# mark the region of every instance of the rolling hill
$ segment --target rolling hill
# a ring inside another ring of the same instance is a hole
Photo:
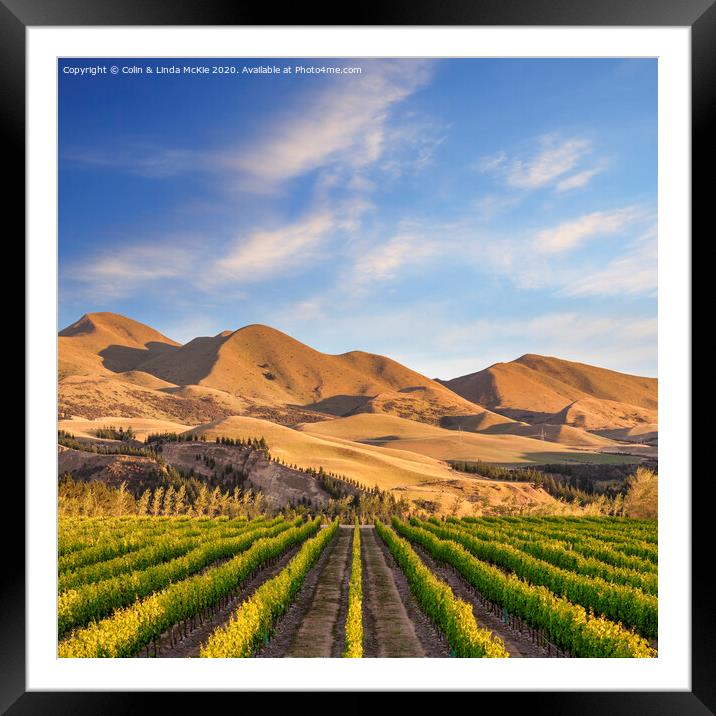
[[[195,339],[176,351],[155,357],[142,365],[143,370],[170,382],[182,385],[195,384],[220,390],[233,395],[269,404],[295,404],[336,415],[345,415],[357,412],[399,412],[418,420],[436,420],[448,414],[485,412],[443,386],[386,357],[357,351],[336,355],[321,353],[277,330],[263,325],[250,325],[227,335]],[[504,417],[495,416],[495,421],[504,422]]]
[[[658,379],[630,375],[579,363],[549,357],[527,354],[512,362],[495,364],[484,370],[441,383],[466,399],[519,421],[567,425],[589,429],[630,427],[641,424],[657,422],[658,395]]]
[[[58,371],[60,379],[72,375],[106,375],[135,369],[144,362],[156,356],[174,351],[180,344],[168,338],[157,331],[144,324],[114,313],[105,312],[85,314],[77,321],[58,333]]]
[[[324,414],[340,416],[360,412],[389,413],[416,420],[435,423],[447,415],[471,415],[488,424],[512,422],[509,418],[495,414],[462,398],[444,386],[386,357],[358,351],[337,355],[321,353],[277,330],[263,325],[250,325],[233,332],[225,331],[212,337],[199,337],[182,346],[143,324],[111,313],[93,313],[84,317],[59,333],[60,379],[78,375],[87,379],[88,385],[66,382],[64,393],[72,393],[71,406],[75,410],[80,405],[83,389],[95,395],[92,417],[99,416],[95,404],[104,402],[98,394],[97,377],[115,378],[100,385],[116,397],[129,413],[149,417],[161,411],[161,417],[187,420],[190,415],[209,418],[240,412],[256,407],[295,405]],[[216,406],[214,413],[202,413],[195,404],[190,411],[174,412],[169,395],[176,399],[184,396]],[[153,406],[148,414],[140,412],[146,397],[142,389],[158,390],[166,395],[148,402]],[[189,397],[187,386],[194,387]]]
[[[535,488],[531,484],[481,480],[454,472],[443,462],[433,457],[409,450],[363,444],[335,435],[320,435],[292,429],[257,419],[234,416],[223,420],[198,426],[187,432],[198,435],[205,435],[210,444],[216,437],[248,438],[262,436],[267,440],[273,457],[301,468],[320,468],[356,479],[365,486],[393,491],[409,500],[430,500],[447,510],[452,500],[459,496],[467,500],[464,508],[465,514],[469,514],[469,505],[480,497],[495,505],[506,499],[515,500],[518,504],[547,505],[554,503],[554,499],[542,489]],[[371,419],[375,417],[381,420],[402,421],[391,416],[357,416],[344,421]],[[401,421],[422,430],[431,430],[430,426]],[[339,419],[331,422],[343,423],[343,419]]]
[[[627,451],[621,436],[634,442],[648,434],[651,452],[656,452],[657,380],[618,373],[582,364],[531,355],[450,381],[434,381],[385,356],[355,350],[337,355],[322,353],[273,328],[257,324],[180,344],[144,324],[114,313],[90,313],[58,333],[58,405],[62,429],[91,438],[102,424],[131,425],[140,436],[158,430],[235,437],[265,437],[274,456],[302,468],[323,468],[399,494],[410,500],[433,502],[446,512],[457,498],[489,503],[549,504],[554,498],[526,483],[486,481],[453,472],[445,461],[458,460],[516,464],[568,462],[630,462],[638,459],[611,454]]]
[[[326,438],[339,438],[361,443],[414,452],[441,460],[455,460],[512,463],[516,464],[533,462],[539,454],[561,452],[563,461],[578,459],[582,453],[569,444],[569,428],[563,428],[568,434],[555,435],[553,441],[539,439],[533,426],[512,423],[500,425],[479,433],[450,430],[389,415],[364,414],[301,425],[298,429],[309,434]],[[600,448],[615,445],[610,439],[571,429],[579,439],[574,440],[575,444],[584,447]],[[523,428],[521,432],[512,432],[518,428]],[[558,432],[559,426],[551,426]]]

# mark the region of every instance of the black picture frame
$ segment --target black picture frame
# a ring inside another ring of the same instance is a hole
[[[11,177],[4,194],[7,216],[14,213],[19,231],[24,234],[25,146],[25,28],[42,26],[213,25],[256,26],[262,25],[541,26],[676,26],[691,27],[692,99],[692,236],[701,228],[705,232],[715,154],[709,135],[716,115],[716,0],[444,0],[440,2],[385,0],[378,6],[307,6],[300,4],[280,9],[271,4],[223,3],[212,0],[125,0],[121,3],[104,0],[0,0],[0,112],[6,177]],[[576,692],[475,694],[482,709],[495,697],[502,710],[506,707],[555,714],[716,714],[716,663],[713,646],[716,636],[713,602],[710,592],[712,529],[708,511],[714,503],[713,481],[703,474],[703,480],[692,481],[692,681],[691,692]],[[8,714],[69,713],[115,714],[165,707],[167,694],[88,692],[25,692],[25,564],[22,553],[6,540],[3,599],[0,615],[0,708]],[[8,474],[5,481],[7,506],[25,504],[21,482]],[[370,694],[357,694],[347,702],[355,710],[360,709]],[[191,708],[195,694],[181,694],[182,706]],[[337,707],[346,707],[346,699],[335,693]],[[684,484],[691,478],[691,465],[685,465]],[[305,701],[291,696],[292,708]],[[271,705],[276,709],[280,702],[272,695]]]

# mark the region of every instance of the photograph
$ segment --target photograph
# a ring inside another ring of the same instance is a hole
[[[659,314],[658,289],[660,61],[657,57],[67,57],[57,57],[57,470],[55,486],[57,491],[57,659],[325,658],[659,659]]]

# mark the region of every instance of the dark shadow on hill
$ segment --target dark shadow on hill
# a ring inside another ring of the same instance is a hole
[[[387,435],[385,436],[379,436],[371,438],[366,438],[354,441],[359,443],[364,444],[381,447],[391,442],[396,441],[401,439],[400,436],[394,435]]]
[[[559,442],[560,432],[565,429],[565,425],[555,425],[547,423],[538,423],[534,425],[526,424],[504,423],[506,424],[496,424],[488,427],[481,431],[482,434],[489,435],[513,435],[548,441]]]
[[[303,406],[304,409],[327,413],[334,416],[343,417],[351,415],[356,413],[372,399],[373,396],[336,395],[324,399],[315,403]]]
[[[99,352],[99,354],[103,361],[104,367],[114,372],[122,372],[136,369],[145,362],[153,358],[169,351],[175,351],[177,347],[158,341],[149,341],[144,348],[136,348],[120,345],[111,345]]]
[[[555,424],[561,422],[554,419],[558,414],[547,412],[540,412],[514,408],[490,407],[489,409],[494,412],[517,421],[530,423],[531,424],[550,423]]]
[[[460,430],[468,432],[486,432],[487,428],[482,425],[490,420],[489,414],[484,412],[478,412],[480,413],[461,415],[447,415],[440,418],[439,423],[439,427],[450,430]],[[514,425],[514,423],[505,423],[508,425]]]

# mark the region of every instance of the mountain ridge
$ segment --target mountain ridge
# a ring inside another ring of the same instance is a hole
[[[209,403],[224,395],[222,412],[229,415],[232,405],[289,406],[341,417],[365,413],[386,414],[462,430],[525,434],[524,424],[552,424],[595,430],[624,428],[657,423],[657,380],[529,352],[510,362],[498,363],[480,371],[446,381],[433,380],[386,356],[357,349],[338,354],[323,353],[275,328],[257,323],[196,338],[182,345],[149,326],[114,312],[88,313],[58,333],[59,378],[69,384],[101,375],[127,399],[146,400],[149,390],[178,399],[191,394],[192,400]],[[565,435],[577,440],[570,432],[549,430],[549,435]],[[210,413],[218,418],[222,411]]]

